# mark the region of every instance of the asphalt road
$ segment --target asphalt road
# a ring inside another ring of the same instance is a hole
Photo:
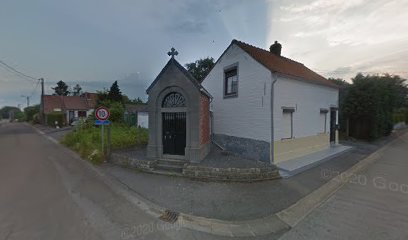
[[[50,141],[37,133],[29,126],[19,123],[7,124],[0,125],[0,239],[10,240],[19,239],[51,240],[108,239],[220,239],[214,236],[188,230],[183,228],[179,225],[170,225],[152,217],[133,205],[103,182],[97,173],[84,166],[82,160],[76,158],[72,152]]]
[[[315,209],[303,220],[281,238],[286,240],[311,239],[319,240],[324,239],[397,239],[404,240],[408,238],[408,133],[399,138],[389,146],[381,154],[379,159],[364,171],[358,174],[354,175],[348,180],[343,181],[347,183],[319,207]],[[321,178],[325,178],[339,174],[330,169],[323,169],[321,173]],[[337,181],[345,179],[340,176]]]
[[[43,240],[52,239],[204,239],[232,239],[189,230],[179,225],[167,224],[147,214],[130,202],[122,195],[103,182],[103,175],[89,168],[87,164],[70,151],[38,134],[29,125],[4,123],[0,127],[0,240],[25,239]],[[366,170],[354,178],[296,226],[284,235],[282,239],[408,239],[408,163],[408,135],[404,135],[384,151],[380,159]],[[336,168],[320,168],[322,178],[330,178],[337,174]],[[277,239],[281,233],[277,235],[262,236],[250,239]],[[157,183],[147,181],[145,185],[158,189]]]

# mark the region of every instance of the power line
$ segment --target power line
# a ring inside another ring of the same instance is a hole
[[[15,73],[19,74],[19,75],[29,79],[37,81],[38,79],[36,78],[23,73],[20,71],[19,71],[7,64],[3,61],[0,60],[0,64],[8,70],[10,71],[10,70]]]
[[[30,98],[33,97],[33,96],[39,85],[40,81],[38,78],[36,85],[30,95]]]

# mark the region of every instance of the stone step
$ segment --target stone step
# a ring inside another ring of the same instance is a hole
[[[186,162],[187,161],[182,160],[168,159],[159,159],[158,162],[158,164],[162,164],[169,165],[179,166],[183,167]]]
[[[164,170],[160,170],[157,169],[153,170],[153,173],[164,175],[171,176],[177,176],[181,177],[183,176],[181,172],[170,171]]]
[[[155,168],[155,170],[161,170],[173,172],[181,173],[183,168],[183,165],[166,164],[164,163],[158,163]]]

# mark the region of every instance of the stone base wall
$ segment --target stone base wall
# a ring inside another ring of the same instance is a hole
[[[270,161],[270,143],[265,141],[251,139],[247,138],[243,138],[231,136],[220,134],[213,134],[213,138],[216,143],[226,150],[234,153],[249,159],[257,160],[269,163]]]
[[[143,160],[132,158],[118,154],[114,153],[112,153],[109,161],[110,163],[124,167],[130,168],[134,168],[146,171],[153,171],[158,161],[154,160]]]
[[[245,182],[248,182],[277,179],[281,177],[280,176],[276,167],[252,168],[240,169],[242,168],[217,168],[194,166],[188,166],[183,169],[183,176],[198,180],[217,181]]]

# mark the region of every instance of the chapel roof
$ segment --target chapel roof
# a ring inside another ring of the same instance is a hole
[[[200,92],[210,98],[212,97],[206,89],[205,91],[205,89],[198,80],[193,77],[190,72],[188,72],[173,56],[167,63],[164,68],[163,68],[159,74],[147,89],[146,91],[147,95],[153,87],[170,66],[173,65],[183,73],[193,84],[196,87],[200,90]]]

